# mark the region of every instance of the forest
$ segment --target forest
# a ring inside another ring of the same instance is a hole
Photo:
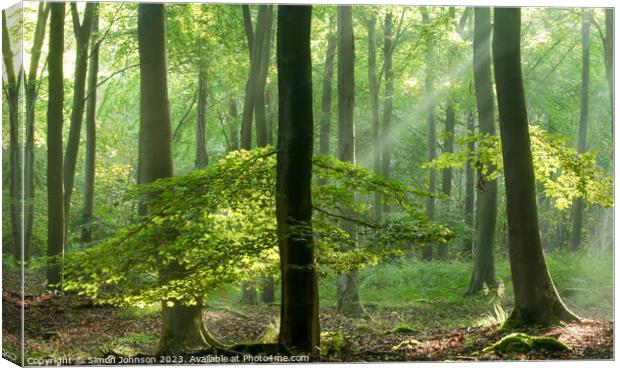
[[[322,5],[165,4],[126,2],[30,2],[2,11],[2,358],[26,365],[186,364],[197,363],[439,361],[613,359],[613,275],[614,9],[592,8]]]

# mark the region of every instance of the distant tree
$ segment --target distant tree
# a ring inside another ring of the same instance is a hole
[[[393,71],[393,56],[395,45],[392,34],[393,26],[393,18],[392,13],[387,11],[384,20],[384,40],[383,44],[384,54],[384,80],[385,82],[383,104],[383,129],[381,139],[382,153],[381,151],[382,168],[381,172],[384,178],[388,179],[390,176],[390,169],[392,153],[391,130],[391,125],[393,105],[394,80]],[[389,206],[384,202],[382,213],[389,213]]]
[[[381,174],[381,152],[380,129],[379,104],[379,87],[377,75],[377,53],[376,28],[377,18],[373,8],[366,21],[368,33],[368,78],[370,99],[371,111],[371,118],[373,149],[373,169],[377,174]],[[380,221],[382,217],[382,203],[380,193],[375,193],[373,206],[374,210],[374,216],[377,221]]]
[[[89,244],[92,240],[92,229],[94,198],[96,155],[96,128],[97,90],[99,63],[99,54],[100,44],[102,40],[99,34],[99,4],[95,4],[93,19],[90,53],[88,71],[88,75],[86,115],[86,144],[85,163],[84,202],[82,218],[83,225],[81,233],[81,241]]]
[[[204,67],[200,66],[198,74],[198,91],[197,108],[196,131],[196,142],[195,165],[198,169],[206,167],[208,164],[209,158],[206,146],[206,119],[207,81],[207,73]]]
[[[64,81],[63,67],[64,45],[65,3],[50,3],[50,23],[48,67],[47,146],[47,189],[48,207],[47,254],[48,258],[47,269],[47,278],[49,288],[55,291],[62,291],[63,266],[65,235],[65,218],[63,192],[64,188],[63,179],[63,141],[62,137],[63,127]]]
[[[527,325],[548,325],[566,321],[575,321],[580,319],[567,309],[557,292],[549,273],[546,263],[539,231],[534,172],[528,125],[527,112],[521,67],[520,42],[520,24],[521,12],[519,8],[495,8],[493,47],[493,58],[500,123],[500,131],[506,191],[509,253],[515,300],[515,306],[506,322],[506,326]]]
[[[64,202],[65,224],[65,231],[68,231],[69,221],[69,215],[74,184],[75,172],[85,105],[85,89],[88,61],[89,42],[92,30],[92,26],[94,17],[95,3],[87,3],[84,12],[83,21],[80,20],[76,1],[70,4],[71,17],[76,41],[76,54],[73,87],[73,98],[68,138],[64,161],[63,173],[64,179]],[[64,246],[68,246],[67,241]]]
[[[280,5],[278,9],[278,39],[277,46],[279,118],[276,188],[276,210],[282,282],[281,320],[279,342],[291,350],[316,354],[319,343],[320,329],[318,315],[319,306],[317,274],[312,232],[302,231],[300,235],[295,233],[295,227],[301,225],[312,228],[312,206],[311,189],[313,142],[312,83],[310,48],[311,6],[292,6]]]
[[[590,65],[590,21],[584,10],[582,17],[581,37],[582,41],[582,65],[581,76],[580,99],[580,115],[578,131],[578,140],[577,147],[578,151],[582,153],[586,151],[587,147],[587,136],[589,112],[589,95]],[[583,226],[583,222],[584,202],[582,198],[576,198],[572,207],[572,224],[570,242],[570,249],[577,250],[581,245]]]
[[[330,154],[330,138],[332,123],[332,101],[333,79],[334,61],[336,53],[337,39],[335,34],[330,34],[328,37],[328,41],[323,72],[322,96],[321,103],[319,153],[323,155],[327,155]]]
[[[469,294],[477,293],[486,285],[490,288],[496,288],[495,271],[495,233],[497,218],[497,180],[484,177],[484,173],[479,169],[478,190],[477,233],[474,251],[474,267],[468,290]],[[491,35],[490,8],[476,7],[474,11],[474,33],[473,48],[474,80],[480,133],[492,136],[496,136],[493,92],[491,74]],[[493,167],[488,167],[487,176],[495,171]]]
[[[352,6],[338,6],[337,11],[338,20],[337,24],[338,36],[338,137],[338,158],[342,161],[355,163],[355,146],[354,135],[355,129],[354,120],[354,58],[355,60],[352,10]],[[359,279],[358,270],[338,274],[337,285],[337,312],[347,316],[358,317],[363,314],[363,308],[360,301],[359,292]],[[353,244],[357,244],[357,232],[355,223],[348,220],[342,220],[341,225],[342,229],[348,233]]]
[[[474,218],[474,200],[475,202],[474,175],[473,160],[468,159],[466,163],[465,172],[465,181],[464,216],[465,224],[472,228],[475,226]],[[463,253],[466,259],[472,258],[473,252],[473,239],[469,237],[464,241],[463,248]],[[468,137],[473,137],[475,133],[474,115],[470,112],[467,118],[467,131]],[[468,149],[471,153],[475,151],[475,143],[472,139],[468,144]]]

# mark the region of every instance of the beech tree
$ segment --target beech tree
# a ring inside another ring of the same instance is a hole
[[[534,173],[528,126],[527,111],[522,77],[520,48],[521,12],[520,8],[494,8],[494,31],[492,51],[499,113],[507,208],[509,256],[514,290],[515,306],[505,324],[510,325],[545,325],[580,320],[564,304],[555,287],[546,264],[539,230]]]

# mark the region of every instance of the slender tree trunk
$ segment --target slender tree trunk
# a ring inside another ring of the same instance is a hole
[[[474,184],[474,169],[472,166],[472,160],[468,160],[466,164],[465,173],[466,178],[465,181],[465,196],[464,213],[465,224],[468,225],[472,230],[474,227],[474,203],[475,199]],[[463,252],[466,259],[471,259],[473,254],[473,238],[469,238],[464,241]],[[470,111],[467,121],[468,136],[472,138],[475,134],[474,116]],[[474,152],[475,148],[475,141],[468,142],[468,151]]]
[[[38,9],[37,21],[31,54],[29,70],[25,86],[26,112],[26,141],[24,171],[24,198],[25,202],[24,211],[24,262],[30,261],[32,254],[33,223],[35,187],[34,184],[34,152],[35,108],[38,92],[38,75],[41,52],[45,36],[45,32],[50,9],[49,4],[40,3]]]
[[[578,135],[578,142],[577,147],[579,152],[585,152],[587,148],[587,134],[589,110],[589,79],[590,51],[590,43],[589,39],[590,29],[590,22],[585,12],[582,16],[582,62],[581,85],[580,117]],[[584,200],[580,197],[573,202],[572,210],[571,239],[570,243],[572,250],[577,250],[581,245],[584,211]]]
[[[48,127],[47,136],[47,186],[48,208],[48,235],[47,254],[48,258],[47,269],[48,288],[55,291],[62,291],[62,281],[65,234],[64,230],[63,171],[63,143],[62,139],[63,123],[64,85],[63,65],[64,43],[65,3],[50,3],[50,25],[48,67],[48,94],[47,123]]]
[[[383,129],[381,141],[382,150],[381,155],[382,162],[381,163],[382,167],[381,171],[384,178],[387,179],[390,177],[390,168],[392,151],[391,150],[392,143],[391,136],[391,124],[393,104],[393,73],[392,64],[394,45],[392,38],[393,21],[391,12],[387,12],[385,16],[384,25],[384,81],[385,81],[383,105]],[[382,214],[389,212],[389,206],[384,202]]]
[[[92,28],[93,37],[91,37],[90,60],[88,69],[88,91],[89,95],[86,108],[86,146],[85,169],[84,198],[84,205],[82,217],[82,225],[81,239],[82,243],[90,243],[92,240],[92,229],[94,198],[95,175],[96,155],[96,120],[97,90],[99,62],[99,52],[100,40],[94,37],[99,37],[98,33],[99,27],[99,19],[98,4],[95,4],[94,17]]]
[[[436,63],[432,50],[433,45],[432,40],[428,39],[426,47],[426,53],[425,92],[428,97],[427,134],[427,156],[429,162],[436,158],[436,133],[435,112],[434,99],[431,97],[433,93],[434,75],[433,67]],[[426,216],[430,219],[434,219],[435,208],[436,172],[433,168],[429,169],[428,190],[432,195],[425,200],[425,210]],[[432,260],[433,256],[433,244],[426,244],[423,250],[422,258],[425,260]],[[430,19],[426,8],[421,8],[423,21],[427,27],[430,23]]]
[[[273,90],[271,86],[267,86],[265,93],[266,113],[267,142],[267,144],[273,146],[274,142],[274,127],[273,123],[274,117],[274,101]]]
[[[605,35],[606,33],[604,44],[606,76],[610,94],[611,124],[611,133],[613,139],[614,133],[614,61],[614,8],[605,9]],[[613,153],[611,157],[613,158]]]
[[[486,180],[482,177],[477,181],[482,184],[478,194],[478,211],[477,215],[478,235],[476,239],[474,255],[474,268],[467,293],[472,294],[482,290],[485,284],[490,288],[496,288],[495,271],[495,235],[497,219],[497,180]],[[474,78],[480,133],[492,136],[496,136],[493,88],[491,80],[491,33],[490,8],[474,8]],[[488,167],[489,174],[496,168]]]
[[[231,140],[230,144],[229,151],[239,150],[240,146],[239,140],[238,117],[237,103],[235,99],[231,99],[229,105],[229,111],[228,115],[231,122],[230,125],[230,132]]]
[[[500,120],[500,131],[506,191],[508,229],[509,233],[509,254],[515,298],[515,306],[505,326],[526,325],[547,325],[565,321],[574,321],[579,319],[567,309],[559,296],[551,278],[546,264],[540,237],[535,190],[535,182],[528,126],[527,112],[520,61],[520,8],[494,8],[495,16],[493,46],[493,59]]]
[[[87,3],[85,9],[83,22],[80,24],[79,15],[77,9],[77,3],[70,3],[73,26],[76,40],[76,57],[74,73],[73,98],[69,132],[64,160],[63,174],[64,178],[64,202],[65,224],[66,240],[68,232],[71,200],[74,184],[75,171],[85,104],[85,92],[86,74],[88,62],[88,47],[92,26],[95,3]],[[65,246],[68,246],[68,242],[65,242]]]
[[[205,168],[208,164],[209,159],[206,144],[206,117],[207,83],[207,78],[206,71],[201,67],[198,74],[198,94],[197,109],[196,132],[196,142],[195,165],[197,169]]]
[[[450,153],[454,153],[454,135],[456,120],[453,99],[450,95],[446,111],[446,115],[444,136],[444,152]],[[451,167],[442,169],[442,192],[448,199],[451,195],[452,189],[452,183],[453,169]],[[447,259],[449,255],[448,245],[443,243],[437,245],[439,259]]]
[[[282,279],[282,294],[279,342],[291,350],[304,352],[316,355],[319,344],[320,329],[318,315],[319,308],[318,287],[313,239],[310,231],[301,236],[291,236],[290,226],[302,224],[312,228],[312,206],[311,189],[313,142],[312,81],[310,47],[311,6],[293,6],[279,5],[278,10],[278,39],[277,46],[279,117],[276,192],[276,208]]]
[[[269,144],[266,110],[266,101],[265,97],[266,81],[271,57],[271,44],[273,25],[273,6],[267,6],[267,15],[264,22],[265,29],[261,31],[260,38],[256,41],[260,41],[260,45],[257,42],[256,46],[260,46],[260,50],[257,54],[259,59],[258,73],[256,77],[255,93],[255,105],[254,103],[256,122],[256,141],[257,147],[264,147]]]
[[[252,24],[252,20],[251,11],[249,5],[241,5],[243,16],[243,21],[244,29],[246,36],[248,44],[248,48],[250,59],[252,58],[252,54],[254,39],[254,33]]]
[[[368,70],[369,90],[371,106],[372,118],[373,160],[373,168],[376,174],[381,174],[382,165],[381,164],[381,150],[380,129],[379,106],[379,97],[377,73],[376,50],[377,45],[376,38],[376,27],[377,19],[374,13],[367,18],[368,40]],[[382,221],[382,198],[380,193],[375,193],[373,206],[375,221]]]
[[[140,129],[139,152],[139,183],[149,183],[161,178],[172,177],[173,170],[169,102],[168,98],[165,47],[165,21],[164,6],[160,4],[138,4],[138,42],[140,58]],[[194,306],[185,306],[174,300],[162,300],[163,327],[159,347],[160,354],[172,354],[186,351],[189,347],[208,346],[210,341],[202,320],[202,300],[197,299]],[[186,271],[176,262],[159,269],[159,274],[162,284],[176,279]],[[167,303],[173,303],[172,307]]]
[[[7,83],[7,101],[9,108],[9,192],[11,233],[12,241],[12,250],[14,261],[18,264],[22,262],[22,236],[23,234],[21,225],[21,172],[20,151],[22,143],[20,137],[20,108],[19,104],[20,100],[20,86],[23,74],[21,67],[17,74],[14,67],[14,57],[6,15],[6,10],[2,10],[2,51]]]
[[[347,162],[355,163],[355,147],[354,102],[354,44],[352,6],[338,6],[337,10],[338,20],[338,95],[339,160]],[[359,292],[359,276],[357,270],[344,274],[339,274],[337,282],[337,310],[340,314],[353,317],[360,317],[364,312],[360,301]],[[356,224],[350,221],[342,220],[341,226],[349,235],[353,243],[357,242]]]
[[[333,80],[334,62],[336,53],[337,41],[336,35],[331,34],[328,38],[327,51],[325,56],[325,60],[323,72],[322,97],[321,103],[319,151],[320,154],[325,155],[330,154],[330,140],[332,121],[332,100]]]

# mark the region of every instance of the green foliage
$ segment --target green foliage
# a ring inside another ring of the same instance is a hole
[[[342,359],[345,355],[349,349],[349,342],[346,338],[341,332],[322,332],[320,340],[319,354],[321,358],[331,358]]]
[[[609,207],[613,206],[613,178],[597,166],[596,155],[592,152],[579,153],[575,148],[567,146],[564,138],[549,133],[539,126],[530,126],[530,139],[536,180],[543,185],[545,196],[554,200],[555,207],[561,210],[568,209],[575,198],[582,198],[588,203]],[[495,179],[503,170],[503,166],[501,154],[501,146],[499,138],[483,134],[476,135],[456,141],[464,146],[471,142],[476,142],[476,149],[472,151],[466,147],[461,153],[444,153],[430,163],[425,164],[424,167],[443,168],[451,167],[462,168],[469,160],[483,181]],[[496,172],[489,168],[497,168]]]
[[[65,274],[65,288],[112,304],[142,306],[165,299],[192,305],[222,284],[245,279],[258,274],[277,270],[277,236],[275,216],[275,152],[268,148],[233,152],[209,168],[130,189],[129,198],[141,202],[149,208],[147,215],[96,246],[69,254]],[[428,221],[415,206],[415,197],[425,194],[393,180],[385,180],[360,167],[326,157],[316,157],[314,163],[316,175],[330,179],[330,185],[313,187],[315,215],[313,228],[301,223],[292,227],[290,237],[311,231],[317,241],[319,263],[339,271],[358,268],[392,254],[400,254],[401,250],[389,248],[392,243],[405,241],[418,243],[446,241],[452,237],[452,232],[444,226]],[[398,204],[409,218],[393,222],[371,223],[367,208],[353,205],[349,193],[382,193],[388,202]],[[361,227],[367,240],[359,249],[349,250],[350,238],[338,226],[338,222],[345,215]],[[163,267],[179,264],[185,270],[164,281],[157,274]]]
[[[406,324],[402,324],[398,326],[397,326],[390,330],[384,332],[385,335],[398,334],[407,334],[416,332],[416,330],[412,327]]]
[[[495,343],[483,349],[482,352],[486,353],[493,352],[499,355],[503,355],[509,353],[526,353],[532,350],[542,349],[558,351],[563,351],[571,349],[565,344],[553,337],[545,336],[533,336],[523,333],[513,333],[504,337]]]

